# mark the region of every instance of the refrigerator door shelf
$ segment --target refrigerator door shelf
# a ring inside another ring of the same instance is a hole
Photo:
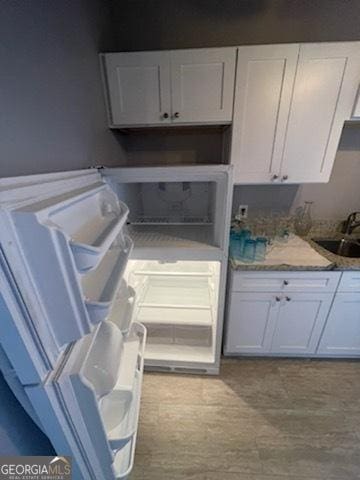
[[[111,245],[122,229],[125,224],[129,211],[125,204],[119,201],[120,210],[119,214],[110,213],[103,217],[98,217],[87,224],[73,236],[70,242],[72,251],[74,255],[76,266],[80,272],[87,272],[97,267]]]
[[[107,184],[97,184],[93,187],[87,187],[27,204],[17,208],[13,213],[16,225],[20,230],[26,217],[33,216],[33,223],[36,229],[36,223],[43,225],[47,228],[59,230],[64,235],[72,250],[77,268],[81,272],[89,271],[97,266],[123,227],[129,214],[128,208],[124,203],[119,201],[117,197]]]
[[[113,305],[109,314],[107,320],[115,323],[120,330],[124,335],[128,334],[131,323],[134,313],[135,304],[136,300],[136,294],[135,290],[131,287],[127,285],[126,281],[123,278],[115,298]]]
[[[84,338],[79,341],[69,356],[60,374],[54,378],[54,382],[71,419],[83,443],[83,448],[87,451],[94,451],[99,459],[112,465],[112,469],[117,471],[113,478],[125,478],[124,472],[131,467],[133,460],[139,413],[144,360],[144,353],[146,337],[146,330],[142,325],[133,323],[128,336],[125,340],[118,328],[112,322],[103,322],[92,335]],[[119,458],[122,458],[121,469],[119,469]],[[119,449],[122,452],[118,458]]]
[[[95,325],[102,321],[107,317],[114,302],[124,272],[133,246],[131,239],[125,235],[120,246],[114,244],[106,254],[97,268],[83,275],[81,281],[82,288],[85,299],[85,303],[91,323]]]

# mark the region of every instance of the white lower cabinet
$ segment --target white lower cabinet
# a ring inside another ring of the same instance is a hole
[[[282,293],[264,293],[232,292],[228,313],[227,328],[225,344],[225,354],[232,354],[240,353],[245,354],[268,355],[299,355],[314,354],[330,308],[333,297],[333,293],[294,293],[288,296]]]
[[[319,272],[314,271],[300,272],[269,272],[265,271],[243,272],[231,270],[230,277],[224,353],[230,355],[294,356],[329,357],[360,357],[360,272],[353,271],[343,272],[329,271]]]
[[[319,345],[318,354],[329,356],[356,356],[360,355],[360,292],[356,293],[337,293],[329,316]]]
[[[231,296],[228,316],[225,349],[225,353],[245,353],[264,354],[268,352],[271,346],[271,340],[275,325],[280,298],[271,293],[241,293],[233,292]],[[278,297],[279,301],[275,301]]]
[[[272,338],[270,350],[272,354],[300,354],[314,354],[332,302],[333,294],[303,293],[294,293],[281,299],[274,332]]]

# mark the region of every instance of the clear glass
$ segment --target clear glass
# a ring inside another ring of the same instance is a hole
[[[295,233],[301,236],[307,236],[310,231],[312,227],[312,211],[311,213],[313,202],[305,202],[304,206],[296,209],[294,223]]]
[[[266,257],[267,239],[263,237],[259,237],[256,239],[255,252],[255,260],[258,261],[264,261]]]

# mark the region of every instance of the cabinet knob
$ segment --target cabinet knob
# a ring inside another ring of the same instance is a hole
[[[288,180],[288,175],[283,175],[282,177],[282,181],[284,181]]]
[[[165,119],[169,118],[169,114],[165,112],[162,117],[164,119]]]
[[[289,281],[285,280],[283,282],[284,286],[288,286],[289,285]]]
[[[285,298],[287,302],[290,302],[291,300],[291,298],[287,296]]]
[[[175,118],[179,118],[180,117],[180,113],[179,112],[175,112],[173,116]]]
[[[271,177],[271,181],[276,181],[279,177],[279,176],[275,174]]]
[[[275,297],[276,302],[280,302],[281,300],[282,299],[278,296]]]

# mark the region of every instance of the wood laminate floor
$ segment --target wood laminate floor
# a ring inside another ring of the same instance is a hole
[[[145,373],[144,380],[141,415],[135,464],[130,480],[349,480],[360,479],[360,361],[327,361],[274,359],[226,359],[222,361],[221,376],[215,377],[169,374]]]

